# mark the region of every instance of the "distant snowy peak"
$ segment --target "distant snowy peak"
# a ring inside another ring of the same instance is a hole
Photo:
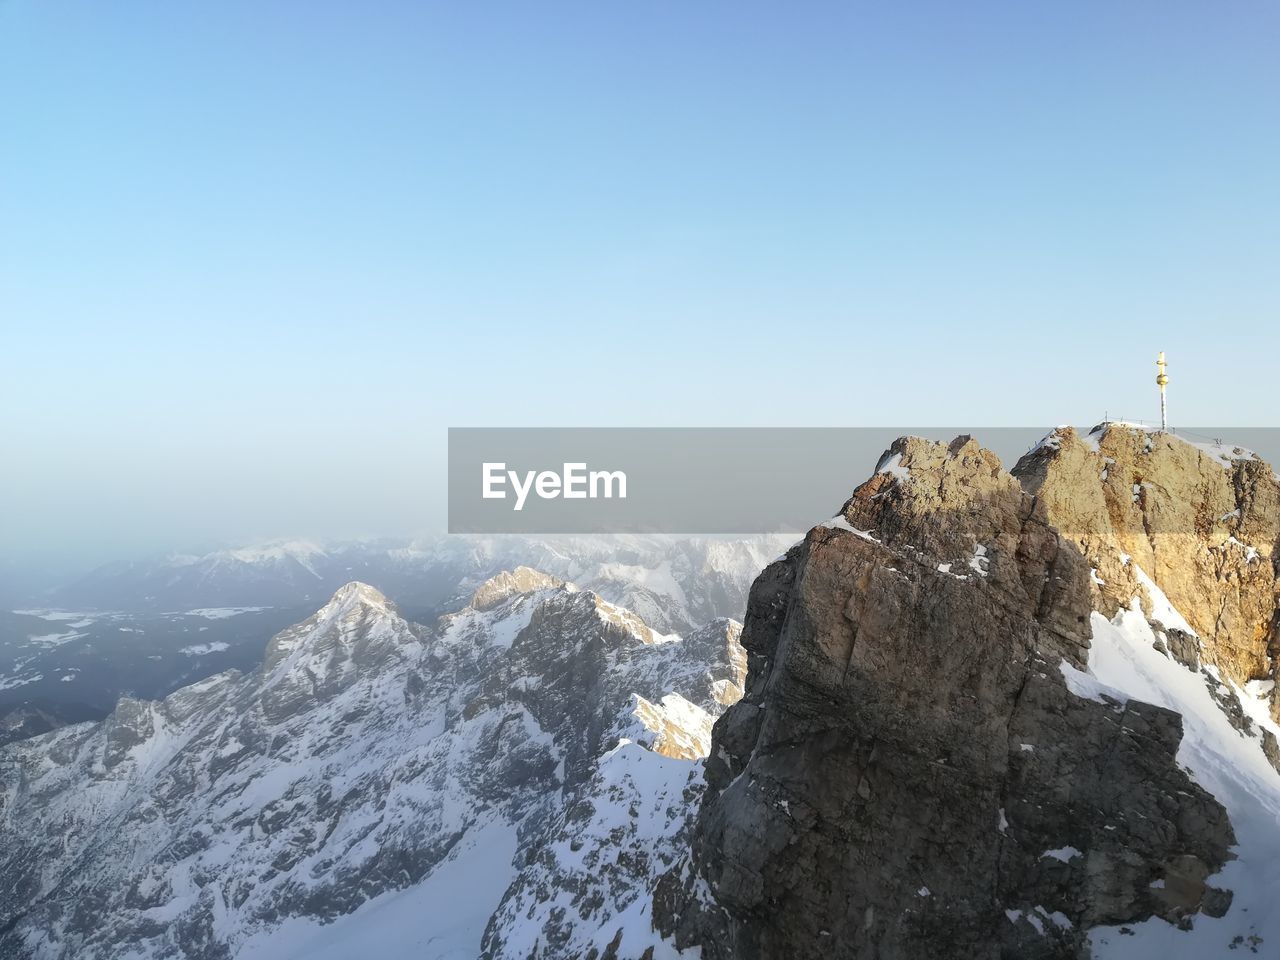
[[[38,605],[70,609],[171,610],[242,607],[313,608],[348,581],[357,580],[374,585],[386,595],[414,610],[452,610],[502,597],[532,571],[554,580],[572,582],[638,614],[658,633],[685,633],[718,616],[741,617],[752,579],[769,562],[792,543],[792,537],[768,535],[735,539],[663,536],[612,536],[547,538],[452,536],[423,541],[360,541],[319,544],[299,539],[158,560],[107,565],[41,599]]]
[[[491,609],[514,595],[522,595],[560,586],[564,583],[558,578],[526,566],[521,565],[510,571],[503,571],[487,580],[476,589],[472,596],[469,606],[473,609],[481,611]]]
[[[454,620],[465,620],[467,614],[497,612],[500,620],[513,610],[524,606],[527,613],[531,608],[523,602],[530,597],[541,596],[546,602],[538,605],[539,616],[563,615],[595,618],[600,622],[624,631],[632,638],[643,644],[670,642],[680,638],[654,630],[641,615],[619,604],[609,601],[593,590],[580,588],[575,584],[526,566],[519,566],[513,570],[501,572],[483,583],[475,591],[469,604]]]
[[[328,552],[319,545],[307,540],[288,540],[271,542],[218,552],[213,556],[230,559],[247,564],[266,564],[292,561],[309,567],[312,561],[328,556]]]
[[[325,579],[322,570],[331,560],[329,552],[318,544],[303,540],[278,541],[219,551],[179,565],[185,567],[197,566],[202,577],[214,579],[226,575],[238,576],[272,574],[285,577],[301,575],[317,580]]]
[[[385,596],[367,584],[352,582],[342,587],[315,615],[275,636],[268,645],[262,669],[268,704],[275,715],[297,708],[305,697],[327,697],[353,683],[360,676],[385,671],[392,662],[406,662],[418,658],[424,647],[424,630],[400,617]]]
[[[383,593],[374,587],[357,581],[352,581],[339,588],[327,604],[318,611],[317,616],[324,619],[340,616],[357,608],[366,608],[390,615],[394,615],[394,606]]]
[[[310,617],[273,637],[259,671],[219,673],[153,704],[126,698],[102,724],[82,724],[4,748],[0,762],[0,875],[12,879],[0,904],[0,955],[83,960],[244,957],[254,960],[349,956],[340,945],[361,944],[388,958],[477,955],[487,922],[492,936],[486,957],[524,956],[502,949],[568,921],[550,890],[567,889],[597,925],[578,932],[601,949],[627,931],[619,956],[640,956],[655,941],[643,914],[656,873],[672,864],[687,809],[683,790],[698,788],[690,760],[705,751],[712,722],[741,685],[744,660],[733,621],[717,620],[683,639],[651,629],[637,614],[534,568],[517,566],[492,576],[464,608],[426,627],[405,620],[382,592],[362,581],[346,581]],[[563,960],[580,955],[576,939],[539,954]],[[580,839],[579,817],[589,809],[600,830]],[[581,850],[582,862],[560,859],[559,850]],[[518,912],[494,912],[506,894]]]

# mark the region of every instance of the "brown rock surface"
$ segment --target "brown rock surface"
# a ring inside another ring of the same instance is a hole
[[[1138,570],[1155,581],[1203,642],[1202,658],[1238,684],[1255,679],[1275,679],[1273,660],[1279,643],[1277,613],[1280,590],[1276,573],[1277,545],[1280,540],[1280,482],[1270,466],[1239,448],[1198,446],[1172,435],[1112,424],[1083,435],[1064,427],[1019,461],[1013,472],[1043,507],[1047,519],[1078,546],[1096,572],[1093,603],[1109,616],[1135,596],[1147,597],[1143,611],[1153,616],[1151,599]]]
[[[715,725],[703,804],[693,833],[691,863],[664,876],[655,897],[655,922],[681,946],[701,945],[704,958],[834,957],[885,960],[1080,957],[1088,926],[1225,908],[1229,897],[1202,882],[1225,861],[1232,834],[1223,809],[1176,764],[1182,718],[1150,704],[1082,699],[1068,690],[1058,664],[1084,662],[1089,641],[1089,568],[1075,545],[1048,526],[1044,502],[1026,494],[992,454],[965,437],[946,446],[908,437],[897,442],[835,520],[819,527],[759,577],[752,591],[742,639],[750,660],[745,696]]]
[[[517,566],[514,570],[501,572],[483,583],[473,594],[470,605],[474,610],[483,611],[494,608],[512,596],[561,586],[564,582],[555,577],[526,566]]]

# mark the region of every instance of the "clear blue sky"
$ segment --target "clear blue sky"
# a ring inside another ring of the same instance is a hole
[[[79,550],[90,556],[253,536],[378,534],[429,529],[443,518],[444,429],[450,425],[1025,424],[1092,421],[1104,411],[1154,417],[1153,352],[1169,351],[1175,422],[1274,424],[1280,236],[1280,7],[1268,2],[875,3],[160,3],[0,0],[0,445],[0,553]]]

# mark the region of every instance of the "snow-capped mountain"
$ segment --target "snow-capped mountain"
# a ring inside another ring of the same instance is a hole
[[[637,923],[656,874],[670,864],[653,843],[671,838],[683,826],[684,790],[697,790],[696,757],[705,753],[713,717],[740,694],[745,664],[733,622],[716,620],[684,639],[656,631],[633,613],[536,570],[518,569],[481,586],[471,603],[428,628],[407,622],[378,590],[358,582],[345,585],[313,616],[273,638],[257,671],[220,674],[156,702],[124,700],[105,722],[68,727],[0,750],[0,956],[50,958],[343,958],[356,949],[379,956],[460,957],[477,955],[512,956],[543,936],[563,944],[559,956],[577,956],[578,945],[626,930],[628,956],[636,940],[655,941],[646,923]]]
[[[455,541],[445,549],[469,594],[427,627],[405,620],[382,592],[361,583],[343,585],[313,617],[274,636],[256,670],[218,674],[155,703],[126,699],[103,723],[74,725],[0,748],[0,957],[291,960],[507,958],[522,960],[817,957],[857,960],[1037,960],[1214,958],[1266,954],[1280,944],[1280,705],[1275,692],[1280,620],[1280,477],[1251,454],[1119,425],[1084,434],[1058,429],[1009,472],[975,441],[899,440],[841,509],[754,579],[743,629],[723,618],[675,633],[668,622],[712,607],[767,556],[740,542],[617,542]],[[474,572],[513,554],[537,559],[479,580]],[[629,607],[567,582],[583,574]]]
[[[524,563],[577,584],[635,612],[660,633],[687,633],[717,617],[740,618],[754,574],[789,545],[791,538],[778,536],[735,539],[654,537],[588,537],[554,540],[513,537],[451,537],[417,544],[357,543],[326,545],[298,541],[104,568],[53,595],[29,600],[15,613],[0,610],[0,743],[63,723],[104,717],[121,695],[152,700],[226,669],[252,670],[260,661],[268,638],[316,608],[342,584],[355,579],[376,587],[396,601],[409,618],[432,623],[439,614],[464,606],[471,593],[487,579]]]
[[[418,613],[462,601],[478,584],[501,571],[523,564],[579,584],[639,613],[658,630],[685,631],[718,616],[741,616],[750,583],[760,569],[796,539],[788,534],[731,539],[641,536],[540,538],[455,536],[417,542],[363,541],[322,545],[307,541],[290,541],[105,566],[29,605],[84,610],[178,610],[231,607],[291,607],[320,603],[342,584],[354,580],[368,583]]]

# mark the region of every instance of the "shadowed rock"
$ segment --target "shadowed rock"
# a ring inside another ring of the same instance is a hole
[[[693,832],[691,863],[664,876],[655,897],[655,922],[681,946],[700,945],[706,958],[834,957],[885,960],[1079,957],[1088,926],[1225,908],[1230,896],[1206,887],[1203,880],[1223,863],[1233,836],[1223,808],[1177,766],[1181,717],[1156,706],[1081,698],[1067,689],[1059,663],[1083,665],[1089,642],[1089,569],[1077,548],[1048,525],[1043,506],[1002,469],[997,458],[966,437],[947,445],[909,438],[898,440],[841,512],[762,573],[752,590],[742,638],[750,663],[745,695],[715,726],[703,803]]]

